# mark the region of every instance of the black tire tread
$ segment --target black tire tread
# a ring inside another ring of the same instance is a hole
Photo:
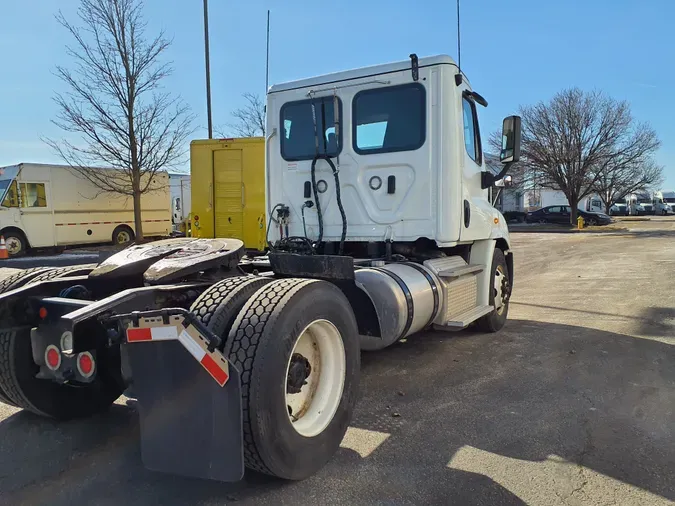
[[[258,451],[251,426],[251,417],[257,414],[252,413],[249,404],[250,385],[253,380],[252,371],[260,338],[268,324],[273,325],[276,319],[272,317],[274,312],[282,310],[284,306],[299,289],[317,280],[291,278],[276,280],[266,285],[251,297],[239,314],[232,327],[223,353],[241,373],[244,454],[246,467],[265,474],[274,474],[265,464]]]
[[[82,270],[95,268],[97,264],[85,264],[81,265],[74,265],[63,267],[58,267],[42,273],[30,280],[31,283],[34,283],[63,277],[67,277],[71,272]]]
[[[53,270],[49,267],[36,267],[23,270],[7,277],[0,282],[0,294],[20,287],[26,284],[34,278],[41,274]]]
[[[508,302],[507,300],[504,319],[505,320],[501,321],[501,315],[498,315],[496,309],[480,318],[476,322],[476,328],[483,332],[495,333],[502,328],[508,316]],[[496,268],[495,260],[500,260],[503,265],[508,277],[509,273],[505,258],[504,253],[500,248],[495,248],[493,255],[493,260],[490,269],[491,276],[490,279],[490,289],[492,293],[492,277]],[[493,298],[493,295],[490,295],[490,302]]]
[[[39,267],[19,271],[3,279],[0,283],[0,293],[6,292],[24,285],[30,280],[35,277],[49,271],[49,268]],[[8,353],[6,353],[4,347],[0,345],[0,376],[2,376],[3,371],[9,370],[10,366],[10,358]],[[0,378],[0,402],[17,407],[20,407],[12,399],[3,385],[2,379]],[[4,339],[6,335],[13,334],[10,332],[0,333],[0,340]]]
[[[232,309],[238,308],[237,313],[249,298],[260,288],[273,279],[254,276],[236,276],[238,277],[227,278],[213,285],[203,292],[195,301],[190,308],[191,313],[195,315],[201,323],[218,335],[226,339],[230,329],[226,327],[236,314],[232,315]]]

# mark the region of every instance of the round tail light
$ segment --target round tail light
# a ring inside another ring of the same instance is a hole
[[[61,364],[61,354],[58,348],[53,345],[48,345],[45,351],[45,362],[48,368],[53,371],[57,370]]]
[[[95,361],[91,353],[87,352],[83,352],[78,354],[77,361],[77,365],[78,371],[80,375],[86,378],[90,377],[94,374],[95,370]]]

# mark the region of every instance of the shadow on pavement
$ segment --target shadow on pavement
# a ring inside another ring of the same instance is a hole
[[[524,483],[544,498],[551,492],[526,476],[508,476],[509,468],[493,472],[478,460],[461,470],[448,464],[468,447],[500,459],[544,463],[554,455],[582,470],[587,469],[670,500],[675,500],[675,456],[673,412],[675,401],[675,346],[581,327],[513,319],[501,333],[491,335],[467,332],[457,334],[425,333],[377,353],[364,353],[361,392],[353,427],[385,435],[366,453],[343,447],[320,474],[302,482],[286,483],[251,472],[238,484],[224,484],[162,475],[144,470],[140,460],[137,417],[131,407],[117,405],[108,413],[90,420],[59,424],[20,412],[0,423],[0,504],[224,504],[233,502],[253,504],[526,504],[522,496],[514,493],[513,483]]]

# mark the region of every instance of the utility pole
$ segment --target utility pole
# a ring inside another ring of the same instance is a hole
[[[207,113],[208,129],[208,138],[213,139],[212,113],[211,108],[211,94],[210,71],[209,43],[208,20],[208,0],[203,0],[204,20],[204,29],[205,51],[206,82]]]
[[[269,86],[269,52],[270,30],[270,9],[267,12],[267,21],[266,44],[266,76],[265,91],[265,95],[267,94]]]

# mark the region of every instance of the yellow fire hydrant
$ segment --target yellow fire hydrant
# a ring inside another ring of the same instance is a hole
[[[577,220],[578,224],[578,229],[580,230],[584,228],[585,221],[583,217],[582,216],[578,216]]]

